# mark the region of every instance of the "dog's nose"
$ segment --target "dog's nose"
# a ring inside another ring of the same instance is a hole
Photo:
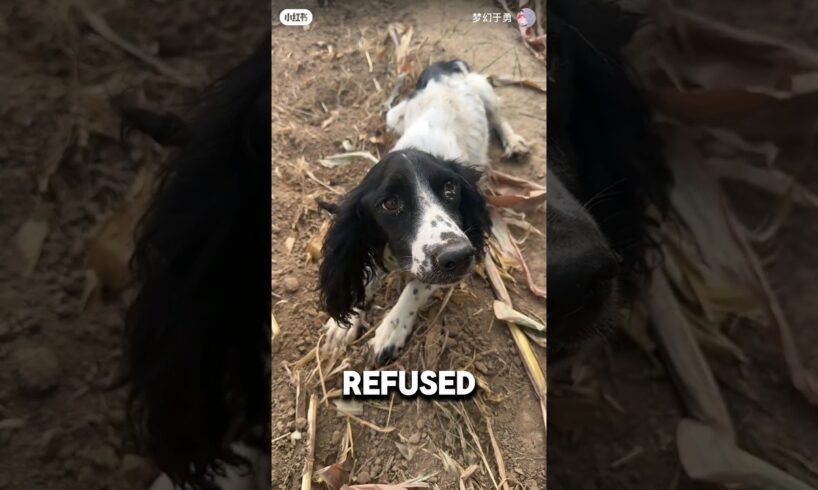
[[[561,303],[558,298],[564,299],[566,305],[581,302],[588,296],[594,294],[604,282],[616,278],[620,271],[620,260],[607,246],[600,246],[576,244],[573,253],[563,255],[559,260],[549,261],[547,279],[549,294],[549,302]]]
[[[468,243],[463,243],[444,248],[436,257],[436,263],[440,269],[447,273],[454,274],[458,274],[465,273],[470,266],[476,250]]]

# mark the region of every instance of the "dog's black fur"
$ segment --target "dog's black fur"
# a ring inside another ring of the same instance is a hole
[[[319,272],[319,282],[322,302],[328,314],[341,325],[346,325],[353,308],[364,306],[366,286],[376,268],[386,269],[383,253],[387,244],[399,262],[408,255],[411,261],[411,254],[405,250],[413,236],[413,227],[417,226],[415,210],[411,208],[416,191],[406,177],[416,172],[427,178],[442,182],[446,179],[456,180],[460,187],[459,199],[447,212],[466,234],[476,252],[475,259],[482,258],[486,244],[486,234],[490,228],[490,220],[485,201],[476,185],[481,175],[477,170],[457,162],[443,160],[420,150],[404,150],[387,154],[382,160],[372,167],[357,187],[350,192],[339,205],[332,208],[335,217],[323,244],[323,258]],[[403,195],[407,208],[401,217],[388,216],[379,211],[379,206],[386,197],[393,194]]]
[[[271,149],[270,120],[270,39],[268,34],[255,52],[207,90],[190,118],[155,113],[115,103],[125,125],[150,135],[161,144],[179,148],[167,168],[150,207],[140,224],[131,265],[140,289],[128,312],[124,340],[124,371],[130,387],[129,413],[133,426],[156,463],[176,483],[195,488],[210,488],[213,475],[222,471],[225,466],[247,463],[228,446],[253,428],[269,426],[270,386],[266,365],[270,353],[269,314],[271,305],[270,284],[270,169]],[[269,452],[269,438],[263,437],[261,448]]]
[[[425,68],[418,78],[414,90],[409,96],[410,98],[427,86],[429,82],[433,80],[437,81],[450,74],[459,73],[466,73],[470,72],[470,67],[465,61],[458,59],[436,62]]]
[[[641,19],[606,0],[550,0],[547,9],[549,93],[548,114],[548,292],[549,350],[555,353],[591,335],[607,330],[614,321],[618,303],[631,299],[643,284],[651,264],[649,250],[655,245],[649,233],[654,223],[647,215],[651,205],[662,213],[667,209],[672,178],[662,156],[659,140],[651,128],[651,112],[623,61],[621,52],[639,25]]]

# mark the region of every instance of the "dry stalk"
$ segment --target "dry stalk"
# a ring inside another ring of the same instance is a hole
[[[312,486],[312,478],[315,456],[315,449],[317,409],[318,403],[317,398],[315,394],[311,394],[309,402],[309,406],[307,415],[308,427],[308,438],[307,457],[302,475],[302,481],[301,490],[311,490]]]

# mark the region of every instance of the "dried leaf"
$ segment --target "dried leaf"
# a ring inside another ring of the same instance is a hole
[[[680,459],[685,472],[693,479],[711,482],[733,488],[752,490],[810,490],[814,488],[764,461],[738,448],[728,437],[704,423],[684,418],[679,424],[677,430],[677,442]]]
[[[339,114],[338,110],[333,110],[328,118],[321,123],[320,127],[321,129],[325,129],[331,125],[335,120]]]
[[[812,405],[818,405],[818,381],[813,374],[804,364],[799,354],[798,343],[794,337],[791,326],[775,294],[758,257],[742,235],[742,226],[728,216],[729,227],[736,236],[741,246],[742,251],[749,263],[764,294],[765,304],[770,320],[778,329],[785,360],[794,386]]]
[[[503,255],[513,258],[523,269],[530,291],[536,296],[546,300],[546,289],[535,282],[530,270],[525,260],[502,217],[494,209],[490,209],[490,215],[492,222],[492,227],[491,231],[492,235],[497,241],[502,248]]]
[[[305,249],[307,253],[312,260],[319,260],[322,254],[323,241],[331,225],[331,220],[325,219],[318,232],[308,243]]]
[[[409,67],[406,61],[414,31],[412,26],[396,22],[390,23],[387,27],[388,34],[395,48],[395,63],[398,74],[406,73],[410,71]]]
[[[531,210],[537,208],[545,202],[547,193],[545,186],[537,183],[511,176],[507,174],[494,170],[490,172],[489,187],[489,193],[486,193],[485,198],[488,203],[500,207],[506,207],[518,210]]]
[[[536,331],[544,335],[546,331],[546,326],[539,322],[515,310],[505,302],[495,300],[493,306],[495,315],[498,319],[516,324]]]
[[[41,172],[38,176],[37,188],[39,193],[46,193],[50,187],[51,179],[65,159],[66,155],[70,153],[77,140],[73,125],[66,119],[59,119],[57,122],[57,129],[50,135],[48,146],[48,153],[45,155],[43,168]]]
[[[444,470],[448,473],[457,475],[460,474],[464,471],[463,467],[449,454],[445,451],[439,448],[438,452],[439,456],[443,463]]]
[[[349,414],[345,414],[348,418],[359,423],[376,431],[382,433],[388,433],[394,431],[396,428],[391,426],[387,427],[381,427],[373,423],[359,417]]]
[[[121,291],[129,285],[132,279],[129,265],[129,261],[133,251],[133,235],[137,224],[144,214],[152,197],[154,177],[146,170],[142,170],[136,177],[129,191],[124,205],[102,221],[96,231],[86,242],[86,259],[89,266],[96,274],[102,286],[113,291]]]
[[[339,490],[349,481],[349,474],[343,467],[336,463],[318,470],[315,475],[317,480],[326,484],[328,489],[329,490]]]
[[[296,240],[295,236],[290,235],[285,241],[285,251],[286,249],[288,255],[291,253],[294,246]]]
[[[735,28],[683,9],[667,5],[663,12],[664,18],[655,24],[660,27],[653,36],[645,36],[631,48],[640,60],[635,63],[643,80],[654,83],[648,92],[658,108],[670,116],[686,122],[733,129],[747,136],[771,139],[788,139],[813,133],[816,129],[818,101],[818,52],[749,31]]]
[[[87,269],[84,274],[85,278],[83,285],[83,290],[80,299],[80,312],[84,312],[87,307],[89,301],[94,291],[96,291],[99,284],[99,280],[96,274],[93,270]]]
[[[327,168],[333,168],[345,165],[357,160],[362,159],[368,160],[370,163],[374,164],[378,163],[378,159],[369,152],[367,151],[355,151],[332,155],[319,160],[319,164]]]
[[[25,221],[18,231],[15,238],[15,242],[19,252],[22,256],[24,267],[24,274],[27,275],[33,272],[36,267],[41,255],[43,245],[49,231],[49,222],[43,218],[37,217],[33,217]]]
[[[807,189],[790,176],[774,168],[764,168],[751,165],[736,159],[712,158],[707,160],[708,167],[712,168],[720,178],[744,183],[771,194],[782,197],[791,195],[794,202],[802,206],[818,209],[818,196]]]
[[[473,464],[461,472],[460,476],[460,480],[466,480],[470,478],[475,473],[478,468],[479,470],[479,465],[475,464]]]
[[[357,400],[351,399],[341,399],[337,400],[332,401],[336,407],[338,411],[338,416],[354,415],[355,416],[362,416],[364,412],[364,406],[362,402]]]
[[[395,441],[395,444],[400,454],[408,461],[412,460],[419,446],[412,444],[406,444]]]
[[[648,91],[649,97],[658,110],[685,123],[730,128],[752,138],[766,138],[778,141],[802,139],[813,133],[818,125],[818,91],[800,95],[778,93],[774,95],[751,91],[743,88],[681,91],[670,88],[655,88]]]
[[[404,490],[416,488],[429,488],[429,484],[421,482],[416,482],[414,483],[390,484],[372,484],[354,485],[350,486],[346,485],[341,488],[341,490]]]
[[[490,83],[495,87],[508,86],[518,86],[531,89],[543,93],[547,93],[547,80],[527,79],[516,78],[510,75],[492,75],[487,77]]]
[[[732,440],[735,434],[730,416],[710,368],[693,336],[692,332],[662,270],[657,268],[653,274],[648,301],[655,332],[660,345],[666,353],[674,376],[688,411],[700,420],[707,421]]]
[[[276,319],[275,314],[271,312],[271,321],[272,337],[273,341],[279,334],[280,336],[280,327]]]

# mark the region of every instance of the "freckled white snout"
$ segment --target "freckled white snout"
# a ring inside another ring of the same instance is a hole
[[[472,264],[475,254],[475,249],[469,242],[450,245],[445,247],[435,256],[435,260],[438,267],[447,274],[456,275],[461,275],[467,273]]]

